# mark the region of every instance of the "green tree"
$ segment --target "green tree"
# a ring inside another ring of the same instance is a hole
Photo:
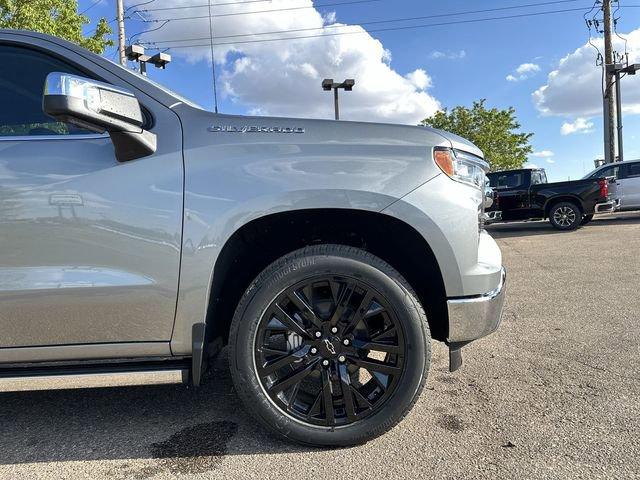
[[[79,14],[77,10],[77,0],[0,0],[0,28],[29,30],[53,35],[75,43],[96,53],[102,54],[107,46],[113,45],[113,41],[107,38],[112,32],[108,23],[103,17],[99,20],[95,29],[89,36],[85,36],[82,31],[83,26],[89,24],[90,20],[87,16]]]
[[[494,108],[486,109],[485,99],[473,102],[472,108],[458,106],[449,111],[445,109],[422,121],[421,125],[429,126],[451,132],[469,140],[482,150],[493,171],[521,168],[526,161],[528,156],[533,150],[529,142],[533,134],[517,132],[521,126],[516,120],[515,109],[511,107],[505,110],[501,110]]]

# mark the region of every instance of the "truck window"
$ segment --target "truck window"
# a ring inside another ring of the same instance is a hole
[[[49,73],[56,71],[85,76],[80,72],[61,61],[40,52],[24,48],[6,45],[0,45],[0,63],[3,67],[0,71],[0,123],[0,137],[5,136],[67,135],[92,133],[87,130],[68,124],[56,121],[44,113],[42,109],[42,99],[45,80]]]
[[[489,175],[490,185],[493,188],[516,188],[524,184],[523,173],[521,172],[503,172],[505,173],[491,174]]]
[[[542,184],[547,183],[546,180],[546,174],[543,173],[545,172],[537,171],[533,171],[531,177],[531,185]]]
[[[631,163],[626,166],[625,177],[626,178],[636,177],[640,177],[640,162],[636,162],[638,163]]]
[[[618,178],[619,166],[609,166],[607,167],[599,170],[593,173],[589,178],[593,178],[593,179],[597,178],[608,177],[614,176],[614,177]]]

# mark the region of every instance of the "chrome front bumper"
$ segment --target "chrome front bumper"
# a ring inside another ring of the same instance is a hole
[[[488,335],[496,330],[500,323],[502,315],[506,288],[506,272],[503,267],[500,282],[497,288],[491,292],[479,296],[460,298],[448,300],[449,331],[448,340],[449,344],[470,342]]]

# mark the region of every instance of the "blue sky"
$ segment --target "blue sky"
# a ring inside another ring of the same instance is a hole
[[[593,79],[597,74],[594,51],[583,48],[589,35],[580,11],[505,20],[369,33],[381,42],[386,52],[381,63],[375,41],[365,42],[362,35],[343,36],[341,46],[331,45],[349,57],[349,45],[354,44],[360,59],[351,65],[323,68],[327,60],[320,57],[327,43],[294,41],[265,43],[250,50],[228,51],[221,47],[216,51],[220,91],[220,111],[226,113],[249,113],[330,115],[330,96],[323,97],[316,77],[354,75],[368,93],[346,94],[342,98],[345,119],[362,117],[385,121],[413,121],[424,111],[433,111],[435,105],[446,107],[471,104],[475,100],[486,97],[488,105],[502,108],[514,106],[523,131],[534,132],[532,143],[539,156],[530,158],[531,163],[545,167],[552,180],[576,178],[592,168],[594,158],[602,156],[602,116],[595,110],[599,105]],[[315,8],[328,24],[334,21],[355,26],[365,22],[540,3],[545,0],[381,0],[375,2]],[[174,60],[165,71],[151,69],[150,77],[208,108],[212,107],[211,68],[207,60],[208,48],[176,49],[169,50]],[[277,12],[216,18],[213,27],[219,32],[232,27],[244,33],[271,31],[283,22],[289,27],[314,25],[320,17],[311,9],[301,12]],[[627,159],[640,157],[640,138],[636,135],[640,121],[640,76],[624,78],[623,96],[632,102],[625,116],[625,154]],[[573,2],[487,13],[389,24],[363,25],[365,30],[585,7],[587,11],[594,2],[587,0],[577,0]],[[138,36],[144,40],[168,40],[207,28],[207,20],[173,21],[155,33]],[[375,110],[377,86],[372,80],[366,86],[353,69],[365,69],[371,77],[380,74],[380,83],[390,83],[394,92],[380,93],[381,102],[397,105],[393,113]],[[102,16],[110,20],[115,16],[115,0],[103,0],[92,7],[94,0],[81,0],[79,8],[94,20]],[[640,29],[640,8],[626,8],[619,11],[618,32],[627,33]],[[146,19],[159,19],[206,14],[206,9],[140,12]],[[137,14],[126,21],[127,37],[161,24],[141,22]],[[206,4],[206,0],[184,0],[177,2],[155,0],[143,8]],[[213,12],[226,13],[225,8],[261,10],[271,1],[233,7],[216,6]],[[271,0],[286,6],[307,4],[310,0]],[[313,96],[297,96],[299,84],[314,89]],[[640,30],[629,48],[640,50]],[[531,97],[533,93],[545,85],[544,99]],[[318,0],[315,5],[341,2],[337,0]],[[574,55],[559,68],[560,61],[569,54]],[[105,55],[115,59],[115,51],[111,48]],[[293,72],[303,72],[292,84]],[[145,0],[132,0],[124,5],[130,6]],[[640,3],[621,0],[622,5]],[[558,70],[553,81],[548,74]],[[277,86],[284,81],[285,93]],[[420,104],[422,109],[413,109],[413,103]],[[214,4],[231,1],[214,0]]]

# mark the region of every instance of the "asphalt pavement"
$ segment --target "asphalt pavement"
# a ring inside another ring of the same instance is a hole
[[[181,386],[146,386],[122,388],[0,393],[0,478],[113,479],[127,478],[294,479],[376,479],[380,478],[495,479],[640,479],[640,213],[604,215],[576,232],[559,233],[543,222],[497,225],[488,227],[501,246],[508,271],[508,299],[500,331],[463,349],[464,365],[459,371],[449,375],[446,348],[436,343],[428,385],[411,414],[391,432],[365,445],[350,449],[324,450],[291,445],[274,438],[253,422],[240,404],[232,386],[224,353],[219,357],[204,386],[198,390]]]

